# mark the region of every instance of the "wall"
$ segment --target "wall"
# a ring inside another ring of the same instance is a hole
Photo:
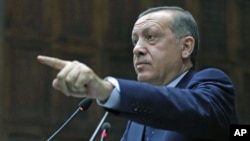
[[[2,105],[3,105],[3,103],[4,99],[2,98],[4,93],[3,90],[4,85],[4,81],[2,80],[4,80],[3,76],[4,72],[4,50],[3,45],[4,47],[3,38],[3,33],[4,35],[3,30],[4,26],[3,25],[4,17],[3,19],[4,15],[4,1],[2,0],[0,0],[0,105]],[[0,111],[0,119],[2,119],[3,115],[4,111],[3,113],[3,107],[1,106]],[[3,133],[2,128],[0,128],[0,137],[4,135],[1,134]],[[4,121],[0,120],[0,127],[3,127],[3,123],[2,122]]]

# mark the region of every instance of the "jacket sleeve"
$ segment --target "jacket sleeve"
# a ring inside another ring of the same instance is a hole
[[[234,88],[232,82],[226,74],[217,69],[206,69],[195,74],[188,82],[186,88],[160,87],[140,82],[121,79],[118,79],[121,93],[121,101],[119,109],[113,111],[117,114],[130,120],[156,128],[175,131],[187,136],[197,138],[218,139],[224,139],[229,137],[229,124],[237,122],[234,100]]]

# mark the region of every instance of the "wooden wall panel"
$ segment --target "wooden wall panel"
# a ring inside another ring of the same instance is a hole
[[[51,87],[51,83],[57,72],[46,66],[40,64],[35,60],[38,54],[53,56],[68,60],[77,60],[85,63],[102,76],[103,72],[100,64],[104,64],[106,61],[98,56],[102,53],[103,48],[105,28],[107,29],[104,24],[100,29],[98,22],[101,24],[102,20],[97,18],[105,19],[107,15],[93,11],[94,7],[100,7],[108,9],[108,1],[103,1],[101,6],[98,2],[76,0],[70,1],[61,1],[57,0],[51,1],[47,0],[39,1],[29,1],[31,0],[19,1],[11,0],[6,3],[6,22],[5,37],[7,68],[4,70],[7,71],[6,88],[5,102],[4,131],[3,135],[5,140],[44,140],[56,131],[76,109],[80,99],[66,97]],[[88,140],[96,127],[105,110],[96,105],[94,101],[90,109],[93,112],[88,111],[83,113],[79,113],[78,117],[58,136],[58,140]],[[114,125],[114,134],[110,138],[115,140],[121,136],[121,129],[118,127],[122,124],[121,120]],[[32,7],[28,10],[24,8]],[[102,67],[109,67],[104,65]],[[18,70],[13,68],[19,68]]]
[[[46,5],[44,5],[43,0],[35,0],[37,1],[29,0],[7,0],[5,6],[6,4],[6,14],[5,19],[6,35],[10,35],[10,33],[12,37],[20,37],[29,39],[36,38],[40,38],[50,34],[49,24],[50,24],[46,19],[44,12]]]
[[[93,10],[92,1],[72,0],[71,1],[65,0],[57,0],[55,4],[56,4],[58,8],[58,12],[61,20],[59,23],[61,24],[61,28],[60,30],[61,34],[59,38],[61,40],[70,40],[70,38],[75,38],[80,40],[85,39],[90,39],[92,33],[93,17]]]
[[[0,105],[1,105],[0,107],[0,139],[3,135],[3,128],[2,129],[1,127],[3,127],[3,122],[4,109],[2,105],[4,104],[4,98],[3,100],[4,92],[4,86],[5,88],[4,83],[5,85],[4,80],[4,56],[5,54],[3,46],[4,46],[3,38],[4,30],[4,9],[3,11],[4,5],[4,0],[0,0]]]
[[[241,122],[246,124],[250,124],[250,116],[249,101],[250,94],[249,91],[249,79],[250,70],[249,55],[250,49],[248,45],[249,45],[250,33],[249,28],[250,30],[249,22],[250,24],[250,19],[247,13],[249,13],[250,1],[244,0],[237,0],[234,5],[236,9],[235,11],[238,13],[238,25],[234,35],[230,35],[234,37],[234,49],[235,47],[234,53],[236,57],[234,58],[235,66],[233,70],[236,70],[233,72],[238,74],[237,77],[233,78],[234,82],[235,82],[238,93],[237,94],[237,101],[238,111]]]
[[[25,139],[30,140],[43,138],[41,134],[43,130],[41,125],[45,123],[48,112],[49,96],[50,86],[46,85],[52,80],[48,79],[51,73],[49,72],[48,68],[44,68],[40,66],[36,59],[37,54],[42,53],[46,53],[45,49],[39,46],[44,43],[39,43],[33,44],[29,42],[19,42],[16,40],[12,40],[8,43],[5,43],[6,49],[5,56],[6,54],[6,60],[8,60],[7,67],[5,70],[6,77],[5,82],[5,91],[6,95],[4,95],[4,126],[5,140]]]
[[[226,42],[227,41],[223,39],[226,37],[226,28],[225,23],[226,25],[226,18],[225,20],[226,14],[226,5],[225,1],[221,1],[220,3],[214,0],[210,1],[205,1],[201,2],[201,8],[202,22],[200,27],[203,32],[201,34],[201,49],[205,52],[211,54],[219,54],[226,53],[227,51]],[[213,31],[214,32],[209,32],[209,31]]]
[[[37,53],[32,51],[31,49],[22,49],[20,46],[16,48],[15,47],[11,48],[11,52],[9,55],[14,57],[10,58],[10,68],[17,68],[17,70],[14,69],[10,70],[9,75],[11,76],[9,82],[12,82],[12,85],[8,85],[9,91],[8,100],[10,101],[7,106],[8,116],[8,120],[15,120],[19,119],[26,120],[26,122],[31,123],[32,120],[35,120],[41,117],[43,113],[43,108],[45,108],[42,103],[46,104],[48,101],[44,98],[47,96],[49,87],[45,84],[47,84],[49,80],[47,79],[49,74],[46,69],[42,70],[38,70],[36,69],[41,68],[37,62],[36,57]],[[42,101],[40,102],[37,101]]]

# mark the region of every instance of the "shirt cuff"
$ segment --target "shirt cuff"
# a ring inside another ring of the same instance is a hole
[[[99,100],[97,100],[97,104],[103,107],[113,109],[117,109],[119,107],[120,101],[120,87],[118,82],[117,79],[116,79],[112,77],[107,77],[103,80],[109,81],[114,87],[114,88],[111,93],[108,99],[104,102],[103,102]]]

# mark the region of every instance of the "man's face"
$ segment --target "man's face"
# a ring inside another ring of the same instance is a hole
[[[174,34],[169,27],[170,21],[172,21],[170,13],[165,11],[158,11],[160,12],[155,12],[145,15],[136,21],[132,33],[132,42],[134,43],[134,47],[133,52],[134,56],[133,58],[134,66],[137,76],[138,81],[147,82],[157,85],[165,85],[175,78],[180,72],[182,68],[181,45],[178,43],[176,43],[175,35]]]

